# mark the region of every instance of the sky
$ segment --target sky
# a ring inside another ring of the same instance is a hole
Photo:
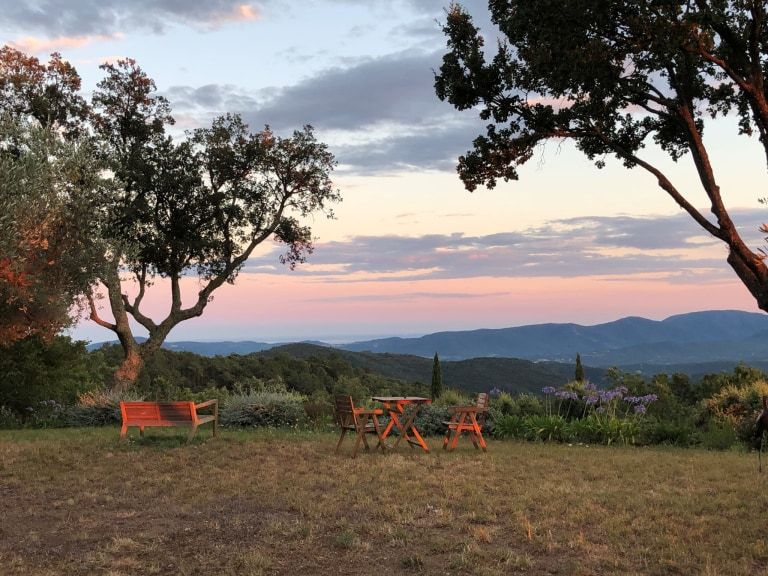
[[[343,198],[334,219],[314,218],[315,251],[308,262],[292,271],[279,263],[280,246],[262,244],[232,285],[219,288],[202,317],[176,326],[168,340],[240,340],[279,341],[315,339],[337,342],[389,335],[420,335],[438,331],[502,327],[551,322],[601,323],[632,315],[660,320],[674,314],[711,309],[758,310],[752,298],[726,263],[726,249],[704,233],[642,170],[628,171],[615,159],[599,171],[568,142],[548,142],[520,172],[520,180],[467,193],[455,172],[456,160],[483,129],[474,112],[457,112],[435,96],[432,83],[446,45],[440,29],[447,0],[111,0],[0,0],[0,41],[43,59],[56,50],[79,70],[86,96],[103,76],[99,64],[134,57],[170,101],[179,129],[202,128],[223,112],[239,112],[255,132],[267,124],[283,135],[309,122],[340,162],[332,177]],[[749,245],[755,249],[767,243],[758,229],[768,214],[758,199],[764,196],[768,177],[757,141],[737,136],[735,121],[725,117],[709,125],[706,135],[725,201]],[[704,213],[707,203],[688,157],[676,165],[651,148],[647,153]],[[159,320],[169,307],[167,288],[160,282],[145,300],[146,311]],[[492,46],[495,33],[482,0],[463,2]],[[113,340],[113,334],[83,319],[72,332],[73,337],[94,341]],[[183,289],[189,303],[199,288],[195,278],[186,278]]]

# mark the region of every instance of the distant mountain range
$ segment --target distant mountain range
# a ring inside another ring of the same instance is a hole
[[[628,317],[612,322],[590,326],[574,324],[542,324],[500,329],[486,329],[456,332],[441,332],[416,338],[390,338],[352,343],[342,347],[347,350],[412,354],[420,356],[432,356],[436,351],[442,359],[458,360],[479,357],[502,357],[561,362],[572,362],[578,352],[586,365],[599,366],[646,364],[659,365],[702,362],[768,360],[768,315],[738,311],[705,311],[678,315],[659,321],[636,317]]]
[[[686,365],[686,372],[694,371],[696,364],[710,363],[711,367],[730,366],[740,361],[756,364],[768,360],[768,315],[738,311],[707,311],[677,315],[658,321],[637,317],[628,317],[612,322],[590,326],[574,324],[541,324],[499,329],[486,329],[435,333],[416,338],[387,338],[334,346],[339,350],[431,357],[437,352],[441,359],[458,361],[474,358],[501,358],[556,362],[572,365],[576,354],[580,353],[584,364],[595,367],[618,366],[640,370],[673,371],[676,365]],[[267,350],[282,345],[244,341],[240,342],[168,342],[165,347],[172,350],[193,352],[205,356],[254,353]],[[314,341],[315,345],[333,347]],[[89,346],[96,349],[100,343]]]

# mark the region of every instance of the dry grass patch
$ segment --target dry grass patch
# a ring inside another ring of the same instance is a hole
[[[465,444],[452,454],[443,452],[435,440],[430,455],[405,447],[391,454],[334,455],[335,435],[282,432],[224,432],[220,438],[187,444],[175,431],[152,431],[146,439],[120,444],[115,429],[0,432],[0,494],[5,508],[0,528],[0,562],[7,575],[90,574],[361,574],[383,566],[388,574],[759,574],[768,572],[768,542],[761,519],[768,508],[768,475],[758,475],[754,455],[667,449],[609,448],[493,442],[484,456]]]

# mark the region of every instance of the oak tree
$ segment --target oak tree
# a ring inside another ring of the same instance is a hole
[[[286,246],[282,262],[292,267],[303,261],[313,248],[312,230],[305,222],[310,214],[333,215],[331,205],[341,199],[329,178],[336,161],[325,145],[317,140],[310,125],[294,131],[291,137],[280,137],[267,128],[253,134],[239,116],[227,114],[214,120],[210,128],[195,129],[183,139],[174,139],[166,131],[173,122],[168,102],[156,93],[154,82],[130,59],[102,66],[106,74],[93,96],[93,126],[105,160],[120,185],[106,207],[102,234],[109,242],[105,272],[98,278],[106,289],[112,320],[101,317],[94,299],[90,298],[91,319],[116,333],[126,356],[115,376],[116,388],[127,388],[136,380],[145,358],[155,352],[178,323],[201,316],[216,290],[225,283],[233,283],[255,248],[270,238]],[[156,279],[163,279],[169,293],[166,317],[155,321],[142,308],[147,289]],[[182,303],[182,279],[186,276],[198,277],[201,286],[189,305]],[[128,320],[132,318],[148,332],[148,338],[139,344]],[[126,288],[132,283],[136,293],[129,297]]]
[[[486,133],[477,137],[472,150],[459,158],[458,172],[467,189],[474,190],[478,185],[495,186],[498,179],[517,180],[519,167],[532,158],[536,146],[551,139],[568,139],[600,168],[608,156],[619,158],[628,169],[641,169],[653,176],[660,187],[707,232],[724,243],[728,250],[727,261],[763,310],[768,311],[768,272],[762,252],[750,249],[743,240],[728,211],[704,133],[709,120],[721,115],[734,119],[739,135],[756,135],[768,161],[768,96],[766,82],[768,67],[768,7],[764,1],[749,0],[489,0],[490,16],[502,37],[494,54],[486,54],[483,37],[466,10],[455,4],[449,7],[444,27],[448,49],[435,80],[436,94],[460,110],[477,110],[487,125]],[[691,160],[709,204],[709,214],[693,205],[690,194],[647,155],[647,147],[655,144],[675,161]]]

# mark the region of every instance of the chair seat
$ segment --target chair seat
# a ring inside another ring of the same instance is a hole
[[[365,427],[364,428],[366,432],[377,432],[373,423],[367,423]],[[341,428],[351,431],[355,431],[356,429],[355,425],[353,424],[349,424],[351,425],[346,425]]]

